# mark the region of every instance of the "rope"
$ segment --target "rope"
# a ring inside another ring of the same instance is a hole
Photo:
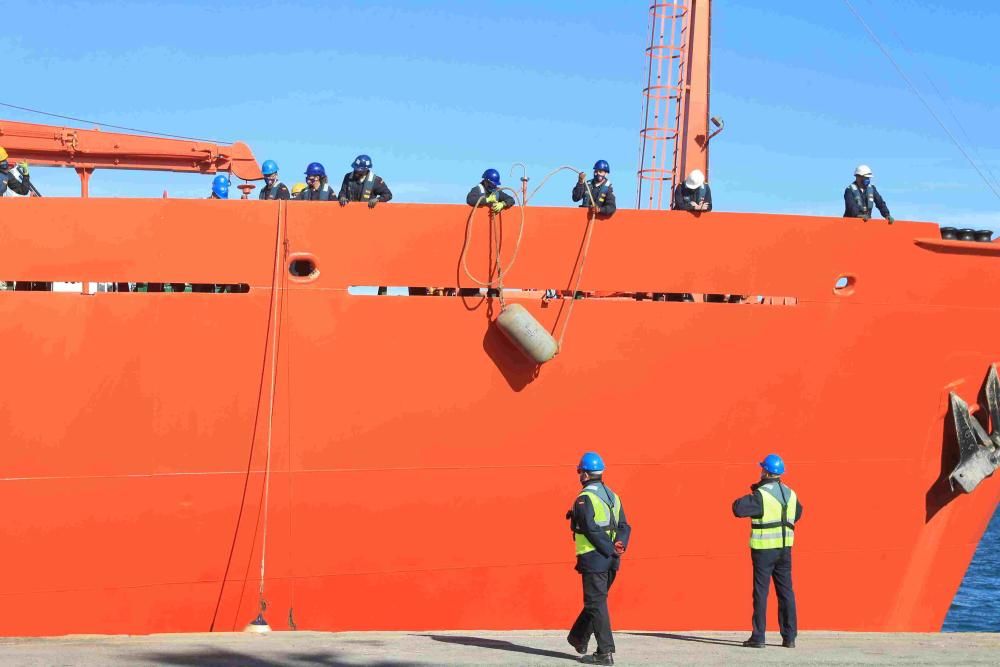
[[[502,221],[499,214],[491,214],[491,229],[497,244],[494,264],[497,276],[496,284],[492,279],[492,269],[489,281],[482,281],[475,277],[468,268],[467,259],[468,250],[471,244],[473,220],[476,210],[486,197],[485,192],[478,198],[467,219],[466,235],[461,257],[461,263],[466,276],[475,283],[489,289],[496,286],[502,313],[506,306],[503,290],[503,276],[510,271],[516,260],[523,237],[525,222],[525,205],[556,174],[565,170],[573,171],[576,175],[582,173],[579,169],[564,164],[548,173],[526,199],[520,203],[520,226],[513,254],[506,268],[502,264],[500,234],[502,230]],[[570,297],[571,299],[558,341],[558,354],[561,350],[576,303],[576,295],[579,290],[593,235],[597,212],[596,206],[591,206],[589,214],[583,249],[580,256],[579,271]],[[585,179],[584,183],[592,204],[596,203],[590,183]],[[517,201],[519,194],[510,188],[501,187],[497,190],[511,192]]]
[[[218,144],[230,144],[235,143],[230,141],[223,141],[177,135],[133,128],[127,127],[69,116],[47,112],[39,110],[3,102],[0,102],[0,106],[18,110],[80,123],[89,124],[148,135]]]
[[[957,139],[932,108],[925,98],[885,47],[874,32],[849,0],[844,0],[845,3],[867,32],[872,40],[894,67],[899,75],[917,97],[941,128],[986,184],[996,197],[1000,200],[1000,192],[986,176]]]
[[[281,251],[276,253],[273,280],[272,300],[273,322],[271,336],[272,345],[266,454],[265,463],[263,521],[259,593],[260,614],[266,610],[266,602],[264,597],[266,554],[268,527],[269,503],[269,489],[270,481],[274,406],[277,368],[276,369],[280,315],[278,311],[278,298],[281,291],[280,275],[284,258],[287,253],[287,231],[282,217],[279,221],[278,235],[280,240]]]
[[[994,184],[1000,185],[1000,181],[989,166],[983,159],[978,148],[939,88],[926,70],[918,66],[918,70],[923,76],[934,92],[942,105],[958,128],[966,144],[971,146],[971,151],[976,160],[982,165]],[[880,12],[883,18],[882,22],[907,54],[916,62],[918,59],[916,55],[899,34],[892,26],[892,21],[885,14]],[[879,9],[872,0],[868,0],[868,3],[874,11],[879,12]]]
[[[466,235],[461,257],[462,267],[467,277],[475,283],[488,289],[498,287],[502,296],[502,276],[510,271],[516,261],[522,240],[525,223],[525,216],[523,203],[519,202],[520,197],[516,191],[507,187],[498,187],[497,191],[507,191],[511,193],[518,204],[520,219],[519,229],[513,253],[510,261],[506,268],[501,265],[499,232],[501,228],[502,221],[499,214],[490,213],[491,228],[497,241],[496,270],[498,279],[495,286],[493,279],[482,281],[475,277],[468,268],[467,259],[468,250],[471,244],[474,216],[480,204],[485,200],[486,194],[480,195],[467,218]],[[501,309],[505,307],[501,297]],[[489,275],[492,276],[492,268]]]
[[[567,311],[567,315],[563,325],[562,331],[557,342],[557,355],[561,352],[572,314],[577,300],[576,295],[582,279],[592,237],[593,230],[596,217],[596,209],[592,209],[588,219],[587,231],[581,258],[579,271],[576,282],[571,297],[571,301]]]

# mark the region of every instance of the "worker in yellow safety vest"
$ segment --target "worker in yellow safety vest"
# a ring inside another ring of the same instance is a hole
[[[614,665],[613,654],[615,649],[607,603],[608,592],[616,577],[621,557],[628,545],[631,529],[627,522],[620,498],[603,483],[604,463],[598,453],[588,452],[583,455],[577,468],[578,477],[583,487],[576,497],[572,508],[565,516],[570,520],[576,549],[576,569],[582,576],[584,605],[566,639],[580,655],[587,654],[591,634],[597,638],[597,651],[592,655],[586,655],[580,660],[585,664]]]
[[[753,567],[753,629],[750,638],[742,643],[747,648],[765,648],[766,609],[771,579],[774,580],[778,603],[778,618],[783,647],[794,648],[797,634],[797,613],[792,581],[792,550],[796,528],[802,514],[802,506],[795,491],[782,482],[781,477],[785,471],[785,464],[778,454],[769,454],[761,463],[761,479],[751,486],[751,493],[734,501],[732,507],[734,515],[739,518],[751,518],[750,550]]]

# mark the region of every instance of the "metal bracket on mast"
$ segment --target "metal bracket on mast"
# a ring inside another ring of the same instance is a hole
[[[966,493],[970,493],[985,479],[992,475],[1000,465],[1000,379],[995,365],[990,368],[984,388],[987,400],[991,432],[989,434],[981,423],[972,415],[966,402],[953,392],[950,393],[950,402],[959,448],[960,459],[958,464],[949,476],[949,482],[953,491],[956,484]]]

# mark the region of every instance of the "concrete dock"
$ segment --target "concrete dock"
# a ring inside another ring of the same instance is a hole
[[[147,665],[245,667],[308,667],[346,665],[394,666],[415,665],[570,665],[579,659],[566,642],[564,631],[467,631],[429,632],[277,632],[266,635],[227,633],[136,636],[71,636],[56,638],[0,638],[0,664],[6,666],[64,666],[107,667]],[[746,649],[739,645],[748,633],[683,631],[671,632],[616,632],[616,665],[721,665],[744,664],[847,665],[915,664],[920,665],[996,665],[1000,660],[1000,634],[974,633],[932,634],[899,634],[806,632],[799,636],[796,649],[783,649],[776,633],[764,650]]]

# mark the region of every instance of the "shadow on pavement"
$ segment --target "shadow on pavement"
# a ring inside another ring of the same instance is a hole
[[[519,653],[578,661],[579,657],[573,654],[525,646],[503,640],[466,636],[442,635],[420,635],[440,642],[507,651]]]
[[[615,633],[643,637],[649,637],[666,639],[678,641],[686,641],[721,645],[742,647],[742,642],[737,640],[731,640],[669,633],[650,633],[629,632],[625,633]]]
[[[142,664],[169,665],[183,667],[314,667],[337,667],[360,664],[356,659],[351,660],[347,654],[329,651],[321,651],[310,653],[278,653],[255,655],[251,652],[236,651],[221,649],[206,649],[199,651],[169,652],[147,652],[138,656]],[[375,661],[365,660],[363,664],[375,667],[408,667],[420,664],[411,662],[379,660]]]

